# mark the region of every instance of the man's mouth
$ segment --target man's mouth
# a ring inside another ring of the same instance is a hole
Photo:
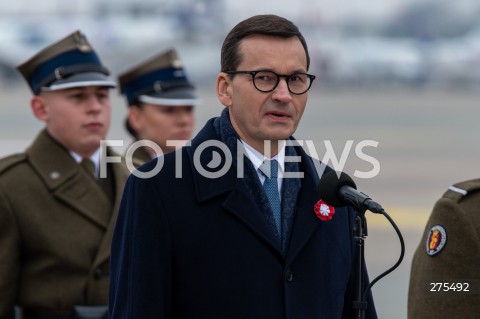
[[[289,114],[285,112],[275,111],[270,111],[272,112],[267,112],[266,115],[272,118],[281,120],[282,119],[286,119],[290,118],[290,116]]]

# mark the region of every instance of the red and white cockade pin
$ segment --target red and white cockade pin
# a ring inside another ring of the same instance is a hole
[[[322,200],[320,200],[315,204],[314,209],[315,213],[318,218],[325,221],[331,220],[335,212],[335,211],[334,207],[327,204]]]

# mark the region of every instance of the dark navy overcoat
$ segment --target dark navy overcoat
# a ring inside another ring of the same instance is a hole
[[[163,168],[154,177],[144,178],[131,175],[126,185],[114,235],[111,254],[110,319],[255,319],[321,319],[354,318],[352,307],[354,296],[354,246],[353,227],[354,213],[352,209],[337,207],[333,218],[329,221],[322,221],[314,214],[314,205],[322,198],[316,191],[319,178],[312,160],[300,147],[296,151],[301,157],[300,167],[304,174],[301,184],[289,247],[285,255],[281,252],[243,178],[237,178],[236,164],[218,178],[210,178],[194,165],[201,163],[206,170],[212,157],[207,147],[200,153],[205,141],[219,141],[213,118],[192,141],[192,145],[177,152],[165,155]],[[158,162],[152,160],[140,169],[144,172],[151,172]],[[373,302],[370,297],[367,318],[376,318]]]

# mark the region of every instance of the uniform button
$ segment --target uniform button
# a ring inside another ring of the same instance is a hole
[[[99,279],[102,278],[103,274],[103,272],[100,268],[96,268],[98,269],[95,269],[94,273],[94,277],[95,279]]]
[[[288,282],[294,281],[293,280],[293,273],[289,268],[286,273],[286,276],[285,277]]]
[[[51,173],[50,171],[50,175],[49,173],[51,179],[54,180],[58,179],[59,177],[60,179],[60,173],[57,171],[52,171]]]

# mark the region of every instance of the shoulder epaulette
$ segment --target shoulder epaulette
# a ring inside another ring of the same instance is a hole
[[[472,180],[465,181],[458,183],[457,183],[449,187],[448,190],[444,193],[443,197],[451,199],[455,201],[459,201],[466,196],[476,191],[480,190],[480,179],[474,179]]]
[[[10,155],[1,159],[0,160],[0,174],[17,164],[26,160],[27,158],[26,154],[22,153],[18,153],[16,154]]]

